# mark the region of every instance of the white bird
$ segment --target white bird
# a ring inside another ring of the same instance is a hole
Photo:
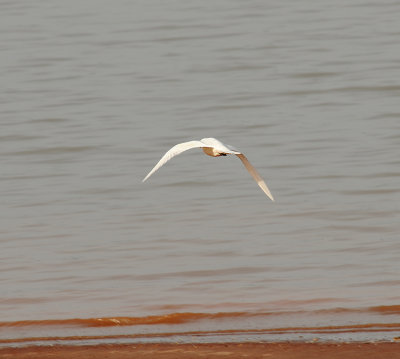
[[[256,170],[250,163],[246,157],[241,152],[237,151],[234,147],[226,145],[214,138],[204,138],[199,141],[191,141],[178,144],[174,146],[168,151],[164,155],[151,171],[147,175],[142,182],[146,181],[150,176],[168,161],[177,155],[192,148],[201,148],[205,154],[214,157],[225,156],[228,154],[235,154],[242,162],[259,186],[270,199],[274,202],[274,199],[266,184]]]

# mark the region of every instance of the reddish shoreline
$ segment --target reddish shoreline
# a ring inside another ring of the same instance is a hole
[[[48,346],[32,346],[20,348],[0,348],[0,358],[30,359],[49,358],[65,359],[69,358],[80,359],[92,358],[123,359],[133,358],[142,359],[159,358],[163,359],[198,358],[227,358],[231,359],[246,358],[302,359],[315,359],[319,358],[330,359],[388,359],[400,359],[400,343],[383,342],[371,343],[301,343],[286,342],[282,343],[229,343],[207,344],[110,344],[75,346],[64,345]]]

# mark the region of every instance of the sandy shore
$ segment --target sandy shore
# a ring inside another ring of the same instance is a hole
[[[395,359],[400,358],[400,343],[395,343],[385,342],[381,343],[230,343],[208,344],[122,344],[83,346],[33,346],[21,348],[0,348],[0,355],[2,359],[8,358],[19,359],[54,358],[61,359],[65,358],[84,359],[90,358],[125,359],[129,358],[142,359],[159,358],[163,359],[196,358],[227,358],[231,359],[242,358],[307,359],[319,358],[330,359],[381,359]]]

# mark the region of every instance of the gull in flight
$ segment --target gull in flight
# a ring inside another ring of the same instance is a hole
[[[177,155],[190,149],[197,148],[201,148],[205,154],[214,157],[225,156],[228,154],[235,154],[242,162],[248,171],[267,196],[273,201],[275,201],[265,182],[243,154],[231,146],[225,145],[215,138],[205,138],[198,141],[191,141],[178,144],[174,146],[168,151],[164,155],[151,171],[147,175],[142,182],[146,181],[150,176],[168,161]]]

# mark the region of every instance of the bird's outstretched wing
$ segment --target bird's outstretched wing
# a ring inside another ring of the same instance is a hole
[[[273,201],[274,201],[274,199],[265,182],[248,160],[243,154],[237,154],[237,155],[244,165],[248,171],[252,176],[255,180],[259,186],[269,198]]]
[[[155,166],[147,175],[142,181],[143,182],[145,181],[156,171],[168,161],[177,155],[187,150],[194,148],[198,148],[205,147],[205,144],[199,141],[188,141],[190,142],[186,142],[178,144],[173,147],[168,151],[167,151],[157,164]]]

